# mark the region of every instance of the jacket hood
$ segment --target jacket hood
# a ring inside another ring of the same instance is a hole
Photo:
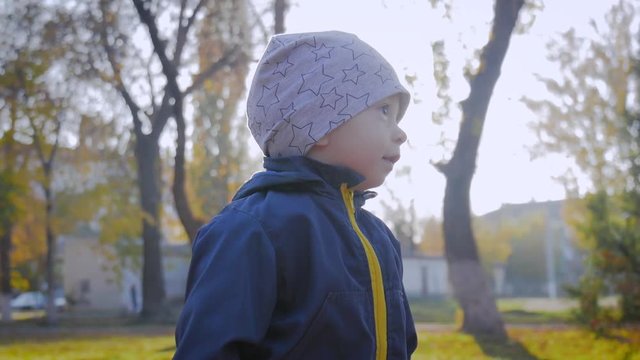
[[[250,196],[251,194],[267,190],[298,191],[313,191],[321,193],[331,191],[330,188],[338,190],[341,184],[346,183],[350,188],[364,181],[364,177],[351,169],[344,167],[325,164],[303,156],[274,158],[268,157],[264,158],[264,171],[254,174],[237,192],[232,200],[237,200]],[[369,191],[355,193],[359,197],[363,197],[363,200],[375,196],[375,192]]]

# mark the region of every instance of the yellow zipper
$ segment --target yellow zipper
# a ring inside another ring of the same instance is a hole
[[[368,264],[372,288],[376,342],[376,360],[382,360],[387,358],[387,322],[386,303],[384,287],[381,269],[377,256],[370,242],[362,232],[357,223],[355,217],[355,209],[353,199],[354,193],[348,189],[346,184],[342,184],[340,188],[343,200],[345,204],[352,227],[358,236],[364,248]]]

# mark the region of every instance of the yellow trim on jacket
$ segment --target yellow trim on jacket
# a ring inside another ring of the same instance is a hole
[[[354,230],[358,236],[364,248],[368,264],[372,288],[376,345],[376,360],[382,360],[387,358],[387,316],[385,292],[381,268],[376,254],[372,245],[360,229],[355,218],[354,195],[353,191],[349,190],[346,184],[342,184],[340,188],[343,200],[346,207],[350,222]]]

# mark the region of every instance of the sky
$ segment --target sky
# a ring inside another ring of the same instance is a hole
[[[294,0],[286,18],[286,32],[338,30],[354,33],[378,50],[395,68],[399,76],[412,93],[414,100],[401,123],[410,140],[402,148],[402,158],[383,186],[377,189],[378,198],[368,203],[367,208],[383,216],[381,202],[393,204],[389,189],[404,205],[413,200],[418,217],[441,216],[445,179],[431,164],[449,158],[462,115],[452,106],[451,119],[439,126],[432,123],[431,115],[440,105],[436,96],[431,45],[433,41],[444,40],[450,63],[451,95],[455,104],[468,96],[468,86],[462,75],[463,65],[486,43],[493,15],[493,0],[453,0],[452,20],[444,19],[442,9],[433,10],[428,0],[327,0],[323,1]],[[538,141],[528,125],[539,120],[520,100],[523,96],[538,99],[548,96],[543,86],[533,75],[558,76],[555,65],[546,60],[545,44],[571,27],[586,33],[589,18],[600,18],[611,5],[612,1],[566,1],[547,1],[543,10],[537,12],[532,26],[526,33],[513,36],[490,105],[479,150],[476,173],[471,188],[471,205],[473,214],[480,215],[498,209],[502,204],[563,199],[566,191],[557,178],[571,168],[577,171],[570,158],[558,154],[532,159],[530,149]],[[404,80],[405,75],[418,77],[411,88]],[[448,148],[438,144],[443,137],[450,140]],[[581,179],[582,187],[588,186],[588,181]],[[406,176],[406,169],[410,169],[410,176]]]

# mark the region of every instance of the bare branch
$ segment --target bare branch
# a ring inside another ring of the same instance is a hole
[[[207,68],[199,74],[195,76],[193,83],[183,92],[183,97],[189,94],[200,87],[204,82],[208,78],[214,75],[217,71],[221,70],[224,66],[233,66],[237,62],[242,59],[244,53],[240,51],[240,46],[236,46],[224,54],[219,60],[212,64]]]
[[[100,3],[100,8],[103,20],[100,27],[100,38],[113,72],[113,77],[117,91],[122,95],[132,115],[134,126],[134,130],[138,136],[142,136],[142,123],[139,117],[140,108],[133,99],[123,82],[120,69],[121,65],[117,62],[114,49],[109,42],[107,31],[107,24],[105,19],[107,19],[106,0],[102,0]]]
[[[55,140],[47,162],[51,168],[52,164],[53,166],[54,159],[58,149],[62,122],[59,117],[61,115],[57,114],[55,117]]]
[[[284,26],[285,13],[288,9],[289,5],[287,0],[274,0],[274,34],[280,34],[285,32],[285,24]]]
[[[149,57],[149,58],[146,65],[147,69],[146,73],[147,77],[147,80],[149,84],[151,101],[152,113],[146,115],[149,116],[157,112],[157,108],[158,108],[156,101],[155,88],[153,83],[152,72],[152,63],[153,57]]]
[[[166,41],[160,39],[155,17],[147,6],[145,6],[145,1],[141,0],[132,0],[139,15],[141,22],[147,26],[154,50],[160,61],[162,66],[163,72],[166,77],[167,81],[163,103],[170,98],[174,98],[174,103],[182,101],[182,94],[177,83],[177,79],[178,73],[177,68],[171,60],[167,57],[166,48]],[[161,132],[169,117],[165,116],[159,116],[155,117],[159,122],[152,122],[152,134],[157,137]]]
[[[34,120],[31,116],[27,116],[31,127],[33,131],[33,135],[32,137],[35,149],[39,159],[40,160],[42,165],[46,164],[46,160],[44,156],[44,152],[42,146],[41,140],[39,136],[41,132],[37,127]]]
[[[181,57],[183,49],[186,43],[187,35],[193,23],[194,23],[198,13],[204,4],[206,0],[200,0],[194,9],[191,15],[187,20],[186,24],[184,24],[184,12],[186,5],[186,0],[182,0],[179,19],[178,32],[174,54],[173,59],[173,63],[177,68],[181,63]]]
[[[253,18],[256,19],[256,24],[260,29],[262,32],[263,36],[263,40],[265,43],[268,41],[268,37],[270,33],[267,29],[262,19],[263,18],[262,14],[260,14],[255,6],[252,1],[248,1],[249,5],[253,14]]]

